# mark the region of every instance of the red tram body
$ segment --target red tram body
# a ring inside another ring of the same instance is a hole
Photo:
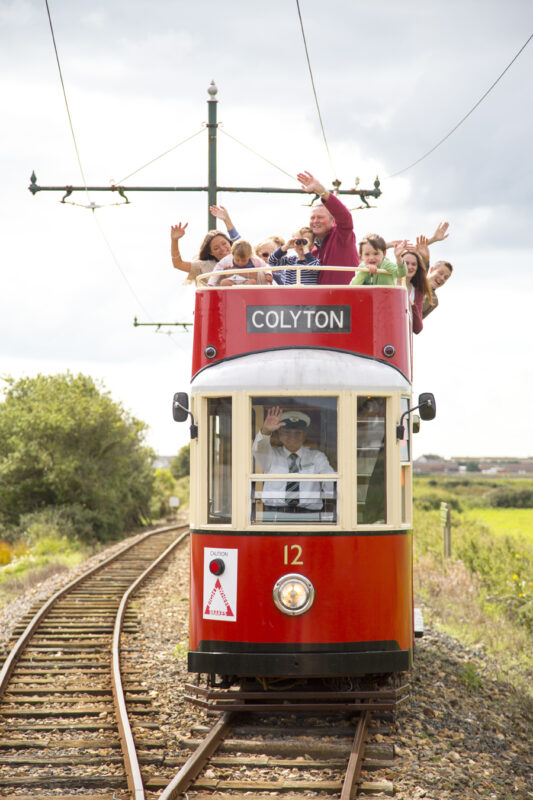
[[[411,335],[408,297],[404,287],[292,286],[197,288],[190,407],[199,434],[191,440],[191,578],[189,670],[210,675],[332,677],[405,671],[412,664],[413,642],[411,459]],[[282,464],[287,448],[263,428],[271,406],[282,408],[287,426],[305,426],[297,476]],[[287,502],[289,486],[296,489],[297,498]],[[400,429],[402,413],[408,424]]]

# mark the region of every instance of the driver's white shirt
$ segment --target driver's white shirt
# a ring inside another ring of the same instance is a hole
[[[317,474],[335,473],[325,454],[318,450],[302,446],[296,453],[298,460],[298,473],[289,473],[289,457],[292,453],[284,446],[275,447],[271,446],[271,437],[263,434],[260,430],[255,438],[252,448],[252,452],[257,464],[263,472],[268,473],[287,474],[287,481],[265,481],[263,486],[262,499],[266,506],[286,506],[285,486],[288,481],[298,482],[298,474]],[[323,505],[322,498],[335,498],[335,483],[331,482],[307,481],[300,481],[299,498],[298,506],[311,510],[321,510]]]

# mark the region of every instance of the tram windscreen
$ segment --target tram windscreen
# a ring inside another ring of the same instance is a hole
[[[386,397],[359,397],[357,401],[357,520],[359,524],[375,524],[386,523]]]
[[[232,402],[231,398],[209,398],[208,403],[208,451],[209,455],[208,476],[208,523],[231,523],[232,507]]]
[[[279,522],[299,524],[306,523],[333,523],[337,521],[337,477],[328,480],[325,476],[337,476],[337,397],[252,397],[251,419],[252,469],[256,476],[262,474],[273,475],[271,480],[251,480],[251,521],[257,523]]]

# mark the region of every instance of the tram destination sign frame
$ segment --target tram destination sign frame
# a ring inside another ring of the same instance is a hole
[[[276,334],[297,334],[306,333],[335,334],[351,332],[351,305],[248,305],[246,311],[247,333]]]

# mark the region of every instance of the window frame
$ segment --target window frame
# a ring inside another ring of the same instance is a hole
[[[337,472],[324,475],[311,475],[314,479],[335,481],[337,485],[337,522],[292,524],[288,530],[291,536],[300,533],[385,533],[389,530],[406,530],[412,528],[412,510],[402,516],[402,469],[408,467],[408,472],[403,476],[410,478],[406,490],[411,486],[411,462],[400,462],[400,446],[395,433],[400,416],[401,398],[406,392],[371,389],[366,391],[354,390],[317,391],[316,397],[337,397]],[[199,438],[191,443],[191,518],[195,520],[195,526],[207,531],[223,530],[277,535],[276,524],[251,522],[251,481],[264,481],[264,473],[252,473],[251,406],[254,398],[312,397],[308,388],[300,392],[276,388],[276,391],[260,390],[209,391],[193,395],[193,402],[199,422]],[[385,429],[387,456],[385,472],[386,482],[386,524],[357,523],[357,502],[352,502],[356,492],[351,487],[357,487],[357,398],[361,396],[385,397],[386,401],[386,420]],[[209,524],[207,512],[208,495],[206,473],[208,454],[208,426],[207,401],[212,398],[231,398],[233,411],[232,434],[232,522],[224,524]],[[271,479],[286,480],[286,474],[270,474]],[[246,492],[241,490],[245,480]]]

